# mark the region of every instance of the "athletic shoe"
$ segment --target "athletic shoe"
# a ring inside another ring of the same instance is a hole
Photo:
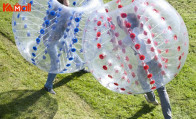
[[[149,100],[147,95],[145,93],[144,96],[148,103],[152,103],[154,105],[159,105],[158,101],[155,99],[155,101],[151,101]]]
[[[44,89],[48,92],[55,95],[56,94],[54,90],[52,89],[48,89],[48,88],[44,86]]]

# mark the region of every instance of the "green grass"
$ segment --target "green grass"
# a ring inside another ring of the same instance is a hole
[[[163,118],[160,106],[153,107],[155,106],[147,104],[147,103],[142,95],[123,95],[112,92],[101,86],[90,73],[79,72],[71,74],[62,74],[57,76],[54,85],[54,89],[58,95],[51,95],[45,92],[42,88],[47,78],[47,74],[24,60],[16,48],[11,27],[11,19],[12,13],[2,13],[2,2],[11,2],[13,5],[15,0],[1,0],[0,3],[0,74],[0,118],[38,118],[42,119],[47,118],[67,119],[72,118],[77,119],[84,119],[93,118],[97,119],[101,118],[116,119],[126,118],[135,119],[161,119]],[[167,83],[167,88],[170,98],[172,109],[174,119],[196,119],[196,44],[196,0],[168,0],[178,11],[182,16],[187,26],[189,32],[190,44],[189,54],[186,63],[177,77],[168,84]]]

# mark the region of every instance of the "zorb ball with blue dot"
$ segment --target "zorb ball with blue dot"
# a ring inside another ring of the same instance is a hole
[[[105,87],[115,92],[126,94],[135,94],[148,92],[163,86],[173,79],[178,74],[185,62],[188,52],[189,41],[186,27],[182,18],[170,4],[163,0],[135,0],[130,1],[124,0],[116,0],[118,1],[113,1],[106,4],[101,8],[90,15],[84,30],[85,32],[83,40],[84,54],[85,60],[90,70],[98,81]]]
[[[60,3],[56,0],[20,0],[19,3],[22,6],[26,5],[30,3],[31,5],[31,12],[25,12],[24,11],[18,12],[14,12],[13,17],[12,25],[16,43],[18,49],[24,58],[31,63],[43,70],[50,73],[69,73],[74,72],[80,70],[84,68],[83,52],[82,45],[82,40],[83,30],[85,23],[86,18],[90,12],[98,8],[103,2],[99,0],[81,0],[69,1],[71,6],[67,7]]]

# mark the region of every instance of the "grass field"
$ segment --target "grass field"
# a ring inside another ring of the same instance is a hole
[[[0,119],[8,119],[6,118],[15,119],[37,119],[35,118],[44,119],[52,118],[59,119],[101,119],[101,118],[108,119],[161,119],[163,118],[160,105],[156,107],[147,103],[142,95],[123,95],[112,92],[101,86],[90,73],[79,72],[71,74],[62,74],[57,76],[54,85],[54,89],[58,95],[52,95],[45,92],[42,88],[47,78],[47,74],[25,61],[16,48],[11,27],[11,21],[12,13],[2,12],[2,6],[3,2],[15,4],[16,0],[1,0],[0,3]],[[167,83],[167,88],[170,98],[173,116],[174,119],[196,119],[196,0],[168,0],[177,10],[182,16],[187,26],[189,32],[190,44],[189,54],[186,63],[177,77],[168,84]]]

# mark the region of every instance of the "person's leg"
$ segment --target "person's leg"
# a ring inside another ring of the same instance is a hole
[[[163,86],[159,88],[158,87],[157,91],[159,95],[159,97],[161,102],[162,112],[165,118],[166,119],[171,119],[172,118],[171,109],[169,98],[168,94],[167,93],[166,88]]]
[[[144,95],[144,96],[147,101],[147,102],[151,103],[155,105],[158,105],[159,104],[155,97],[155,95],[153,91],[149,92],[145,94]]]
[[[149,92],[146,93],[146,94],[148,98],[151,102],[155,101],[155,95],[153,91]]]
[[[47,80],[45,84],[45,87],[49,89],[52,89],[53,87],[53,82],[56,76],[56,74],[49,73],[48,76]]]
[[[44,88],[46,91],[51,93],[52,94],[56,94],[54,90],[53,89],[53,82],[56,76],[56,74],[49,73],[48,76],[47,80],[44,86]]]

